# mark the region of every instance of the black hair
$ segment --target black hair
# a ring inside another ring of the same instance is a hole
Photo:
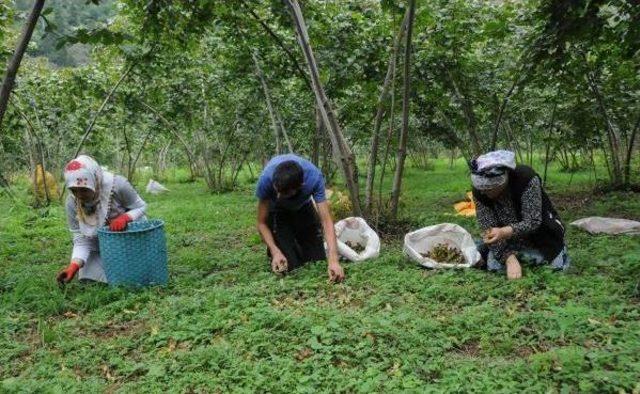
[[[471,173],[473,174],[477,174],[478,173],[478,169],[477,158],[473,158],[475,159],[469,160],[468,159],[467,164]]]
[[[487,168],[480,170],[478,168],[477,158],[467,161],[467,164],[472,175],[479,175],[490,178],[500,176],[504,174],[509,172],[509,168],[505,166],[498,166]]]
[[[302,167],[296,162],[292,160],[288,160],[277,165],[274,171],[273,178],[273,185],[277,192],[282,193],[286,193],[300,188],[303,184],[304,176]]]

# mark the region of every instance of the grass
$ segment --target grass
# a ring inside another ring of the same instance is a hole
[[[399,241],[385,241],[380,259],[346,266],[347,282],[339,285],[327,284],[325,264],[312,264],[283,279],[270,274],[264,248],[254,229],[255,204],[251,184],[245,183],[241,191],[217,195],[208,194],[202,184],[168,183],[171,192],[160,196],[144,196],[149,204],[149,215],[165,219],[170,253],[170,284],[165,288],[130,290],[75,283],[60,291],[52,278],[68,262],[71,246],[62,207],[58,206],[38,210],[0,198],[0,392],[313,392],[442,392],[550,392],[640,392],[640,317],[638,285],[640,278],[640,237],[591,236],[570,228],[567,240],[574,265],[568,273],[555,273],[547,268],[525,268],[523,280],[508,283],[502,276],[480,271],[425,271],[404,259]],[[452,216],[452,202],[463,197],[469,181],[461,163],[451,170],[443,160],[431,171],[408,170],[401,210],[417,227],[446,221],[460,224],[478,236],[475,220]],[[584,191],[589,185],[589,172],[575,174],[568,188],[569,175],[551,171],[549,189],[559,202],[561,214],[566,221],[593,214],[639,218],[640,200],[637,194],[619,193],[598,196]]]

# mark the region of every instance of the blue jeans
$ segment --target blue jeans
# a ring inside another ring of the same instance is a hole
[[[541,252],[536,249],[528,247],[522,247],[520,248],[514,248],[516,251],[516,256],[520,262],[535,265],[541,265],[546,262]],[[505,270],[504,263],[500,262],[482,241],[476,241],[478,249],[485,259],[487,263],[487,270],[500,272]],[[570,266],[571,260],[568,254],[566,246],[564,246],[562,250],[549,264],[556,270],[565,270]]]

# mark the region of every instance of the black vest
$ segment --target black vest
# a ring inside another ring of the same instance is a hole
[[[544,189],[542,189],[542,224],[538,229],[526,237],[529,242],[542,253],[546,260],[550,262],[561,252],[564,247],[564,235],[565,229],[557,213]],[[529,184],[533,178],[537,177],[541,182],[540,177],[531,167],[524,165],[518,165],[515,169],[509,171],[508,185],[518,220],[522,220],[522,197]],[[473,197],[488,207],[493,208],[493,201],[473,187]]]

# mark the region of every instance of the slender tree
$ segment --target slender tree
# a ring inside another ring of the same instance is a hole
[[[401,193],[401,185],[407,151],[407,144],[409,129],[409,116],[410,104],[411,82],[411,77],[410,73],[411,69],[412,33],[416,4],[415,0],[409,0],[409,14],[405,41],[406,39],[404,58],[403,105],[403,120],[398,149],[396,169],[394,176],[390,209],[392,219],[396,219],[397,215],[399,198]]]
[[[303,52],[309,68],[315,99],[330,138],[332,143],[335,160],[342,170],[351,199],[353,215],[362,216],[359,197],[359,191],[356,160],[343,134],[334,111],[321,83],[319,70],[311,47],[306,25],[304,18],[297,0],[286,0],[291,12],[296,29],[298,42]]]
[[[371,138],[369,160],[365,192],[365,211],[368,215],[371,214],[375,176],[379,147],[380,131],[385,111],[385,104],[390,95],[391,81],[395,74],[396,62],[397,55],[403,34],[406,29],[408,18],[408,10],[407,10],[395,39],[390,55],[389,63],[386,75],[378,101],[377,109],[374,122],[374,127]]]
[[[271,122],[274,135],[275,142],[275,146],[276,154],[281,154],[282,150],[280,138],[280,130],[271,99],[269,90],[265,80],[264,74],[260,66],[258,58],[256,54],[252,53],[252,58],[257,76],[260,82],[263,92],[267,106],[267,108]]]
[[[33,32],[44,6],[45,0],[36,0],[23,29],[20,39],[12,57],[8,64],[0,91],[0,128],[1,130],[3,120],[8,104],[11,92],[15,83],[15,78],[25,52],[27,48]]]

